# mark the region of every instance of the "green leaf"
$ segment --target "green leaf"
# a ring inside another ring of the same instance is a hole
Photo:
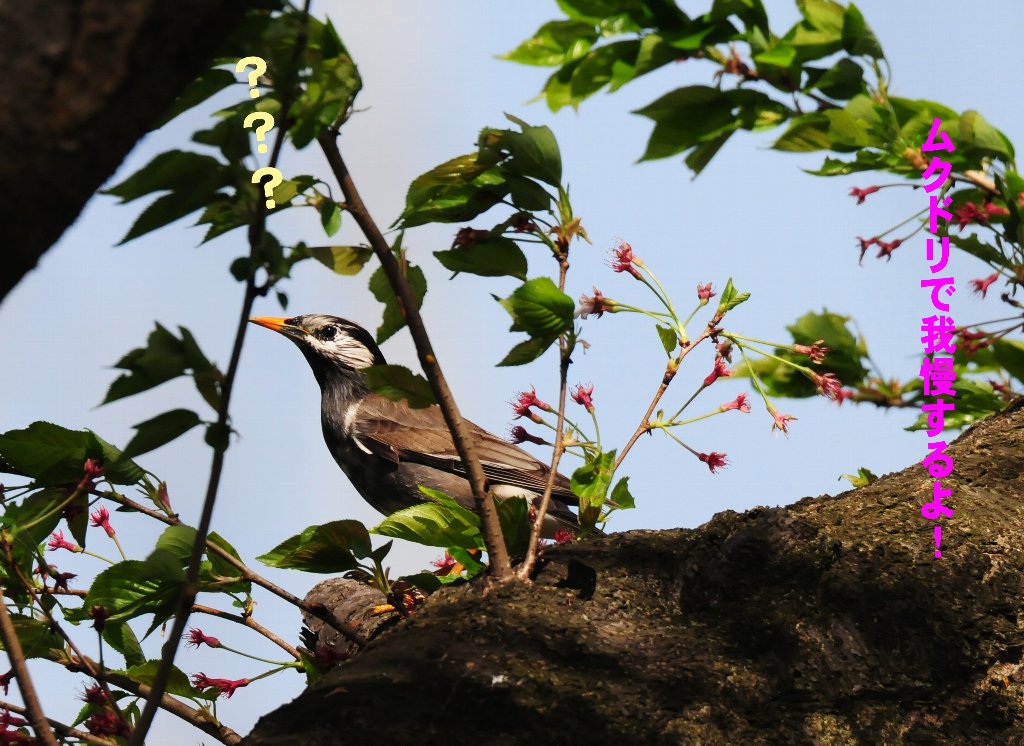
[[[103,571],[96,577],[86,596],[82,609],[86,613],[97,605],[106,610],[108,623],[124,622],[147,614],[154,614],[154,624],[158,625],[171,617],[184,580],[184,573],[177,559],[162,550],[157,549],[144,561],[128,560],[117,563]]]
[[[510,331],[520,331],[525,332],[535,339],[553,339],[572,327],[575,307],[571,298],[559,289],[549,277],[540,277],[526,281],[508,297],[499,301],[512,317],[513,321]]]
[[[527,364],[540,357],[553,343],[554,339],[528,339],[514,346],[497,365],[501,367],[515,366]]]
[[[865,86],[863,79],[863,68],[855,62],[845,57],[839,60],[815,80],[814,85],[821,93],[833,99],[846,100],[864,92]]]
[[[571,479],[571,489],[580,499],[579,516],[581,527],[588,528],[595,524],[605,500],[613,477],[616,451],[602,452],[575,471]]]
[[[562,167],[559,147],[552,131],[546,126],[533,126],[507,113],[505,117],[519,126],[521,131],[484,128],[479,137],[479,161],[501,163],[504,172],[540,180],[556,188],[560,186]]]
[[[136,666],[145,662],[145,657],[138,639],[134,632],[126,622],[118,623],[112,623],[108,620],[103,629],[102,636],[105,642],[123,655],[127,666]]]
[[[124,450],[124,456],[133,457],[156,449],[177,438],[203,422],[195,412],[185,409],[176,409],[164,413],[156,417],[133,426],[137,433],[127,445]]]
[[[421,487],[421,491],[429,495],[432,501],[421,503],[393,513],[373,529],[371,533],[398,538],[430,546],[481,549],[485,548],[479,529],[479,519],[475,512],[460,505],[452,498],[436,491]]]
[[[454,272],[465,272],[482,276],[512,276],[522,280],[526,278],[527,260],[519,246],[511,239],[501,236],[487,236],[468,245],[448,250],[434,252],[435,256],[444,267]]]
[[[215,408],[220,401],[217,385],[221,377],[216,368],[203,354],[191,333],[183,327],[178,327],[182,335],[180,340],[160,324],[156,324],[156,329],[149,335],[146,347],[132,350],[119,360],[114,367],[128,371],[112,383],[102,403],[106,403],[147,390],[191,371],[197,386],[205,399]]]
[[[144,472],[129,459],[124,459],[120,451],[88,430],[73,431],[48,422],[35,422],[25,429],[9,431],[0,435],[0,456],[18,473],[24,474],[43,484],[59,484],[76,483],[83,477],[83,466],[86,459],[92,458],[97,460],[105,466],[105,477],[114,484],[133,484],[142,479]]]
[[[995,247],[989,244],[982,242],[976,235],[972,235],[963,236],[949,235],[950,242],[967,253],[978,258],[987,263],[1006,267],[1008,263],[1006,257]]]
[[[688,86],[668,93],[645,107],[634,112],[654,120],[655,126],[641,160],[649,160],[668,157],[685,151],[702,143],[715,142],[720,147],[724,136],[739,128],[750,130],[779,123],[786,115],[786,108],[761,92],[748,89],[723,90],[706,86]]]
[[[429,382],[422,376],[414,373],[404,366],[396,365],[376,365],[363,369],[367,384],[372,391],[393,401],[399,401],[406,400],[411,408],[424,408],[437,403]]]
[[[884,53],[875,35],[866,22],[862,14],[854,4],[850,3],[844,12],[843,17],[841,36],[843,47],[849,54],[869,56],[876,59],[884,59]]]
[[[362,86],[361,78],[355,64],[330,21],[324,23],[310,24],[308,32],[300,31],[297,26],[291,45],[298,44],[298,33],[306,33],[310,41],[307,54],[303,58],[301,64],[309,67],[301,95],[290,110],[295,118],[289,133],[293,145],[299,149],[303,148],[347,114]],[[283,52],[295,58],[293,50]]]
[[[970,425],[1004,409],[1007,403],[994,391],[990,385],[967,378],[960,378],[956,383],[956,409],[945,413],[944,424],[946,430],[956,430]],[[927,430],[927,415],[922,412],[917,421],[912,425],[903,429],[909,431]]]
[[[990,125],[977,111],[968,110],[961,115],[959,125],[959,136],[957,144],[966,149],[980,150],[1011,162],[1014,157],[1014,149],[1008,138],[995,128]]]
[[[334,573],[356,569],[359,565],[356,558],[365,558],[371,553],[372,548],[369,535],[362,523],[354,520],[339,520],[320,525],[310,526],[301,533],[282,542],[269,552],[258,557],[259,561],[273,567],[302,570],[307,572]]]
[[[807,152],[830,149],[831,143],[828,134],[830,122],[827,116],[822,112],[813,112],[794,119],[789,127],[772,145],[774,149],[787,152]]]
[[[859,488],[864,487],[878,480],[878,476],[865,467],[859,467],[856,475],[847,474],[843,474],[840,479],[844,478],[848,480],[854,488]]]
[[[121,198],[122,204],[146,195],[160,191],[183,192],[193,186],[227,186],[231,183],[226,166],[214,157],[188,151],[173,150],[156,155],[147,165],[120,183],[101,192]]]
[[[622,477],[616,484],[612,491],[610,498],[613,503],[620,509],[631,509],[635,508],[635,500],[628,488],[628,483],[629,477]]]
[[[240,577],[241,573],[238,568],[214,552],[207,549],[206,555],[210,563],[212,572],[221,577]],[[210,532],[207,538],[207,542],[216,545],[236,559],[240,560],[240,556],[236,549],[223,537],[215,532]],[[242,585],[240,592],[249,593],[252,585],[247,581],[240,581]]]
[[[504,540],[509,553],[512,557],[524,556],[529,545],[531,526],[527,518],[529,508],[525,496],[523,497],[510,497],[496,500],[495,504]]]
[[[376,333],[376,341],[381,344],[406,325],[404,314],[391,286],[383,267],[379,267],[373,274],[369,281],[369,289],[378,301],[385,304],[382,322]],[[421,305],[427,288],[425,276],[421,268],[410,263],[404,263],[404,269],[405,275],[416,296],[418,309]]]
[[[372,249],[365,246],[323,246],[321,247],[308,247],[304,250],[315,259],[336,273],[344,275],[353,275],[358,274],[373,255]]]
[[[462,222],[470,220],[500,202],[509,191],[501,170],[490,163],[480,163],[477,153],[472,153],[454,158],[417,177],[410,186],[406,198],[406,207],[396,223],[408,228],[432,222]]]
[[[598,37],[594,24],[575,20],[561,20],[546,23],[529,39],[510,52],[500,57],[503,59],[528,65],[551,66],[561,65],[578,58],[587,52]]]
[[[190,559],[197,532],[195,528],[182,524],[169,526],[162,532],[155,545],[155,549],[164,551],[177,560],[182,568],[186,567]]]
[[[1019,340],[1003,338],[993,342],[992,348],[996,361],[1010,374],[1024,383],[1024,344]]]
[[[340,206],[334,201],[325,200],[320,206],[318,210],[320,215],[323,228],[328,236],[333,236],[340,229],[342,216],[342,212]],[[277,193],[275,189],[275,201],[277,197]]]
[[[675,331],[668,327],[658,324],[656,328],[658,334],[661,342],[668,356],[671,357],[673,352],[679,344],[679,341]]]
[[[56,660],[62,657],[64,645],[64,639],[55,632],[47,622],[20,614],[11,613],[11,621],[26,658],[42,658],[52,660]]]
[[[186,111],[198,105],[220,91],[235,83],[236,79],[234,74],[225,69],[214,68],[205,71],[184,89],[171,107],[158,122],[153,125],[153,129],[157,129]]]
[[[188,676],[176,666],[172,668],[170,676],[167,681],[166,693],[176,696],[185,697],[191,699],[201,699],[206,698],[201,691],[191,686]],[[161,661],[155,659],[134,664],[128,664],[129,668],[124,673],[133,681],[151,687],[155,680]]]
[[[715,315],[723,315],[735,307],[744,302],[750,297],[750,293],[737,291],[732,282],[732,278],[730,277],[720,297],[720,301]]]

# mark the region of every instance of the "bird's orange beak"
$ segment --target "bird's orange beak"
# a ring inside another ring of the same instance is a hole
[[[286,325],[286,319],[283,317],[253,317],[249,319],[250,322],[281,333]]]
[[[307,335],[306,331],[300,327],[287,323],[287,319],[283,317],[253,317],[249,319],[250,323],[256,324],[280,333],[294,339],[300,339]]]

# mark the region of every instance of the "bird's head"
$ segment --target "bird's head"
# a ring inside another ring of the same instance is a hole
[[[371,334],[359,325],[339,317],[321,314],[307,314],[289,318],[273,317],[253,317],[251,322],[283,334],[299,347],[309,363],[319,383],[323,386],[326,381],[339,376],[348,377],[363,368],[384,364],[385,360]]]

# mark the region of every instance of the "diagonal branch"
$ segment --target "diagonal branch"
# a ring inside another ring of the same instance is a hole
[[[8,610],[2,588],[0,588],[0,637],[15,674],[30,723],[39,741],[47,746],[57,746],[57,742],[45,716],[28,671],[26,659]]]
[[[434,352],[417,305],[416,298],[389,245],[364,204],[339,150],[336,130],[330,130],[318,136],[318,141],[345,197],[347,211],[353,216],[379,260],[392,288],[398,299],[416,347],[420,362],[442,411],[460,458],[465,466],[474,497],[476,510],[481,520],[481,530],[489,556],[492,577],[503,581],[513,577],[510,560],[501,530],[495,505],[488,492],[488,485],[474,446]]]

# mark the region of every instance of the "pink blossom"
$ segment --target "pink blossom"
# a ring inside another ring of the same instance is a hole
[[[206,635],[199,628],[191,628],[188,633],[186,644],[197,648],[204,644],[212,648],[217,648],[222,646],[218,638]]]
[[[860,244],[860,262],[862,262],[865,254],[870,247],[878,243],[878,237],[873,237],[869,239],[866,239],[862,237],[856,237]]]
[[[747,400],[747,393],[741,393],[735,399],[720,406],[721,411],[737,410],[744,413],[748,413],[752,410]]]
[[[862,189],[853,186],[848,196],[856,197],[858,206],[859,205],[865,202],[866,197],[875,192],[879,191],[880,187],[878,186],[869,186],[869,187]]]
[[[520,444],[526,442],[530,442],[539,445],[545,445],[548,443],[543,438],[531,434],[523,426],[515,426],[510,429],[509,434],[511,442],[515,444]]]
[[[728,369],[726,362],[722,357],[717,357],[715,361],[713,369],[709,375],[704,379],[703,384],[705,386],[709,386],[715,382],[720,377],[727,377],[732,375],[732,371]]]
[[[835,399],[837,405],[842,406],[843,401],[847,399],[851,399],[856,395],[856,391],[849,389],[840,389],[837,393]]]
[[[510,403],[512,406],[517,419],[526,415],[530,414],[530,407],[536,407],[547,412],[552,411],[551,407],[537,397],[535,387],[531,387],[531,391],[527,392],[520,392],[516,394],[516,398]]]
[[[822,364],[831,348],[823,345],[824,340],[818,340],[811,345],[794,344],[793,349],[796,353],[808,356],[811,361],[816,364]]]
[[[571,398],[577,403],[586,408],[588,412],[592,412],[595,408],[592,399],[592,395],[594,388],[593,384],[586,386],[578,384],[575,391],[571,393]]]
[[[711,298],[718,294],[712,291],[712,283],[708,283],[703,285],[697,283],[697,292],[698,298],[702,305],[707,303]]]
[[[0,676],[0,688],[2,688],[5,695],[9,695],[9,687],[11,682],[14,677],[14,673],[13,668],[6,673]]]
[[[47,545],[50,550],[65,549],[72,552],[81,552],[84,550],[79,546],[67,541],[64,536],[63,530],[53,532],[50,540]]]
[[[560,545],[571,542],[576,538],[576,532],[569,529],[560,529],[555,532],[554,537],[555,543]]]
[[[772,428],[773,430],[778,429],[788,436],[788,422],[796,420],[797,418],[791,415],[781,415],[774,406],[770,404],[768,406],[768,410],[774,421]]]
[[[245,678],[233,680],[218,678],[210,678],[204,673],[200,673],[192,675],[193,685],[197,688],[203,689],[210,688],[215,688],[219,694],[226,694],[228,698],[231,698],[236,689],[247,686],[251,681]]]
[[[575,317],[587,318],[589,314],[594,314],[599,318],[606,312],[612,313],[616,312],[615,302],[604,296],[596,287],[593,288],[594,296],[589,296],[583,293],[578,300],[580,304],[575,313]]]
[[[129,725],[112,708],[104,708],[93,713],[85,722],[85,726],[90,733],[97,736],[128,736],[132,733]]]
[[[97,528],[103,528],[109,537],[113,537],[115,532],[109,521],[110,514],[106,507],[101,506],[98,510],[93,512],[90,516],[90,525]]]
[[[431,564],[439,570],[448,570],[458,564],[456,560],[446,551],[444,555],[441,559],[432,561]]]
[[[884,256],[890,261],[893,252],[902,245],[902,239],[896,239],[890,242],[887,242],[879,240],[876,242],[879,248],[879,251],[875,258],[880,258]]]
[[[972,291],[983,298],[986,297],[988,288],[999,278],[999,273],[996,272],[983,279],[973,279],[969,281],[972,287]]]
[[[697,456],[699,460],[707,464],[711,473],[716,473],[716,469],[727,467],[727,457],[725,453],[711,452],[710,454],[706,453],[698,453]]]
[[[637,260],[630,245],[624,241],[620,241],[618,247],[612,250],[614,259],[612,266],[614,272],[627,272],[639,279],[641,276],[639,271],[634,264]]]
[[[836,399],[838,393],[842,388],[842,382],[832,373],[818,374],[812,371],[811,374],[811,379],[819,393],[830,399]]]

